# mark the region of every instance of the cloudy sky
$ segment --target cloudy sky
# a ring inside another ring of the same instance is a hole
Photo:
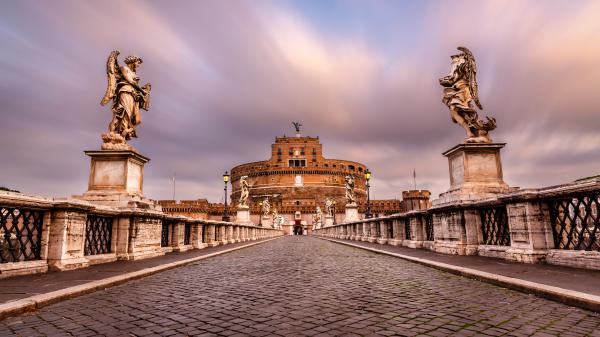
[[[304,134],[321,137],[326,157],[354,160],[364,163],[373,171],[372,197],[393,199],[412,186],[412,171],[416,168],[418,188],[431,189],[435,196],[449,187],[447,160],[440,154],[463,140],[464,131],[450,121],[437,79],[448,72],[450,58],[459,44],[471,48],[477,60],[480,96],[485,112],[498,120],[498,128],[492,135],[495,141],[508,143],[502,153],[505,179],[511,186],[536,187],[557,184],[600,173],[600,1],[305,1],[15,1],[1,0],[0,9],[0,143],[2,149],[0,184],[30,194],[58,197],[84,193],[90,164],[83,150],[98,149],[111,116],[109,108],[98,105],[106,87],[105,62],[110,50],[119,49],[123,57],[134,52],[145,60],[138,72],[143,83],[152,82],[152,107],[144,116],[133,145],[152,160],[145,168],[145,195],[155,199],[172,198],[171,175],[177,174],[177,199],[207,198],[216,202],[222,201],[222,172],[240,163],[267,159],[274,136],[293,133],[292,120],[302,120]]]

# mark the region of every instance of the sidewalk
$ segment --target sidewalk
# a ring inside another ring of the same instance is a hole
[[[96,290],[153,274],[158,272],[192,263],[200,259],[220,254],[276,239],[278,237],[267,239],[223,245],[209,248],[197,249],[185,252],[173,252],[162,256],[134,261],[117,261],[109,263],[93,265],[87,268],[58,272],[50,272],[41,274],[20,276],[0,279],[0,319],[6,316],[33,309],[68,298],[91,292]]]
[[[463,256],[442,254],[423,249],[415,249],[358,241],[325,238],[321,239],[353,246],[394,256],[449,272],[491,283],[512,289],[528,293],[532,293],[549,299],[595,311],[600,312],[600,271],[590,270],[543,264],[528,264],[508,261],[501,259],[477,256]]]

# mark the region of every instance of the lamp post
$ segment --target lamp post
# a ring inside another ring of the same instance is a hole
[[[333,225],[337,224],[336,223],[336,202],[337,201],[333,200],[332,205],[333,213],[332,211],[333,215]]]
[[[262,227],[262,207],[263,203],[261,200],[259,203],[259,227]]]
[[[367,208],[365,214],[365,218],[372,218],[372,216],[370,206],[370,183],[371,173],[369,169],[367,169],[364,174],[365,174],[366,183],[367,193]]]
[[[224,208],[222,218],[223,222],[224,221],[230,222],[230,217],[228,211],[228,201],[227,190],[228,184],[230,177],[228,173],[228,171],[227,171],[223,174],[224,188]]]

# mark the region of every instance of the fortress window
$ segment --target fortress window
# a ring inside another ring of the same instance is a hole
[[[363,171],[361,166],[360,168],[359,166],[358,171],[361,172]]]
[[[303,146],[301,149],[301,155],[304,156],[305,154],[305,149]]]
[[[300,205],[300,201],[296,201],[296,204],[297,206]]]
[[[353,165],[349,165],[348,168],[349,170],[353,170],[354,172],[355,168]]]
[[[281,148],[278,148],[277,153],[277,161],[280,162],[282,161],[282,153]]]
[[[293,155],[293,149],[291,148],[289,148],[289,155]]]
[[[324,164],[324,167],[328,168],[330,166],[328,164]]]
[[[306,165],[306,160],[304,159],[290,159],[289,162],[289,167],[305,167]]]

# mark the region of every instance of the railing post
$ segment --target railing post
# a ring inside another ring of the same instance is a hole
[[[511,242],[510,248],[507,252],[507,258],[521,262],[532,263],[540,262],[545,260],[549,250],[554,248],[549,208],[547,203],[539,200],[533,200],[506,204]]]
[[[381,221],[377,221],[377,225],[379,228],[379,232],[380,234],[377,240],[377,243],[382,244],[388,244],[389,236],[386,220],[379,220]]]
[[[422,217],[417,214],[411,214],[409,217],[409,223],[411,235],[411,239],[407,242],[406,242],[405,246],[412,248],[422,248],[424,239],[423,225],[421,221]]]
[[[203,234],[202,231],[202,224],[197,222],[192,223],[191,243],[193,248],[195,249],[199,249],[204,248],[204,245],[202,241]]]
[[[234,235],[234,226],[230,224],[228,225],[227,226],[227,235],[228,243],[235,243],[236,241]]]
[[[205,227],[207,232],[205,236],[207,245],[209,247],[214,247],[219,245],[218,238],[217,228],[216,224],[206,224]]]
[[[378,236],[377,238],[378,233],[377,229],[378,225],[377,221],[371,221],[368,223],[369,227],[369,236],[367,240],[367,241],[373,243],[377,242]]]
[[[481,220],[478,209],[453,208],[434,213],[434,231],[436,232],[436,242],[434,246],[434,250],[440,253],[462,255],[473,255],[477,254],[480,235]],[[438,235],[440,240],[437,239]]]
[[[89,265],[88,261],[84,256],[85,227],[87,215],[87,210],[72,208],[67,205],[63,205],[64,207],[59,208],[51,212],[47,210],[44,220],[45,225],[49,230],[48,245],[47,256],[48,264],[47,268],[43,268],[35,272],[43,272],[47,269],[62,271],[85,267]],[[46,222],[50,219],[50,223]]]

